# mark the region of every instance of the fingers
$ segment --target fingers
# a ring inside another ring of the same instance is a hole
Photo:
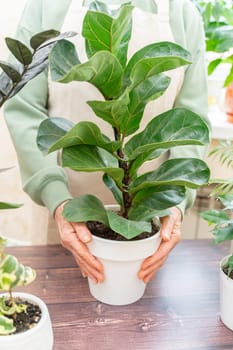
[[[144,260],[138,273],[139,279],[143,280],[144,283],[148,283],[154,276],[156,272],[165,262],[169,254],[179,241],[180,241],[181,237],[180,226],[181,228],[181,214],[179,208],[171,208],[170,210],[171,214],[168,216],[161,219],[161,224],[160,234],[162,239],[161,243],[158,249],[153,255],[149,257]]]
[[[57,209],[55,213],[55,219],[57,223],[60,235],[62,245],[71,252],[74,257],[76,262],[80,266],[81,272],[84,277],[88,276],[92,279],[94,283],[103,282],[104,280],[104,271],[103,266],[99,260],[90,253],[86,244],[91,241],[92,237],[90,232],[84,223],[72,223],[67,221],[62,215],[62,209],[65,204],[61,204]]]
[[[168,241],[171,237],[171,235],[174,229],[179,229],[181,225],[181,213],[179,209],[175,207],[169,209],[171,214],[165,217],[161,218],[161,223],[160,234],[162,238],[164,241]]]
[[[180,240],[180,234],[174,234],[170,237],[172,238],[167,242],[162,241],[160,246],[156,252],[151,256],[145,259],[142,264],[140,270],[138,274],[139,279],[143,280],[144,283],[148,283],[150,279],[154,276],[157,271],[165,262],[169,254],[176,245]]]

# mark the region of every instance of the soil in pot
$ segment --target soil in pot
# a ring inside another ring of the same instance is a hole
[[[97,221],[88,221],[86,224],[91,233],[99,237],[111,240],[120,241],[130,241],[119,234],[115,232],[108,227],[107,227],[103,224]],[[143,232],[138,236],[130,240],[138,240],[147,238],[152,236],[158,232],[159,231],[159,227],[153,220],[152,223],[152,231],[150,232]]]
[[[27,331],[28,330],[32,328],[40,321],[41,317],[41,310],[39,306],[28,301],[23,300],[20,298],[15,298],[14,300],[17,305],[22,304],[26,305],[26,310],[22,312],[13,314],[14,315],[8,315],[7,317],[14,320],[14,325],[16,329],[15,332],[11,333],[12,335]],[[8,301],[8,305],[10,306],[9,303]]]
[[[231,271],[230,275],[228,275],[228,271],[229,265],[225,265],[225,267],[224,265],[222,269],[223,271],[227,276],[233,280],[233,271]]]

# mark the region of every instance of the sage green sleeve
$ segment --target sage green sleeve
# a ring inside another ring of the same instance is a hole
[[[47,95],[48,91],[47,72],[43,72],[31,81],[14,97],[5,104],[4,113],[5,119],[17,153],[23,185],[23,188],[36,203],[47,206],[52,213],[59,203],[71,197],[67,185],[66,175],[63,169],[57,165],[57,154],[55,153],[44,157],[36,145],[36,136],[39,125],[43,120],[47,118]],[[22,15],[15,37],[27,44],[29,43],[29,38],[33,35],[44,30],[51,29],[60,29],[65,13],[70,1],[64,0],[55,1],[31,0],[27,3]]]
[[[207,73],[205,55],[205,38],[202,20],[201,16],[193,3],[189,0],[170,0],[171,8],[171,26],[176,42],[188,50],[192,56],[192,64],[187,67],[185,71],[184,81],[180,92],[176,99],[174,107],[181,107],[188,108],[202,117],[209,126],[208,115],[208,100],[207,77]],[[203,159],[206,152],[206,147],[196,146],[182,146],[171,149],[170,156],[172,158],[178,157],[199,158]],[[186,198],[179,206],[182,212],[193,204],[195,198],[196,192],[195,190],[187,189]]]

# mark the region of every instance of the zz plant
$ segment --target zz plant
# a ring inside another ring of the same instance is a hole
[[[192,111],[182,108],[172,109],[158,116],[151,116],[151,120],[144,130],[138,132],[145,108],[148,102],[158,98],[165,92],[171,80],[164,72],[190,64],[191,60],[190,54],[177,44],[170,42],[153,43],[140,49],[128,61],[127,54],[132,28],[132,6],[126,3],[113,12],[103,3],[95,2],[95,5],[88,10],[83,21],[82,35],[85,39],[86,54],[89,59],[85,62],[80,62],[76,49],[70,41],[62,40],[53,47],[50,54],[50,67],[52,79],[62,83],[68,83],[72,81],[85,81],[95,86],[103,96],[103,100],[87,101],[87,103],[97,116],[112,126],[112,138],[107,137],[94,122],[80,121],[77,125],[63,118],[49,118],[40,125],[37,140],[39,148],[46,153],[62,149],[62,165],[79,172],[103,172],[103,181],[112,193],[120,207],[119,214],[106,210],[99,198],[89,194],[70,200],[65,206],[63,212],[64,217],[72,222],[91,221],[98,221],[128,239],[138,236],[142,232],[151,232],[151,221],[156,216],[160,217],[169,214],[169,208],[179,204],[184,200],[186,187],[194,189],[207,183],[209,178],[209,169],[201,159],[187,158],[169,159],[154,171],[138,175],[138,169],[147,161],[158,158],[172,147],[184,145],[203,145],[209,142],[209,131],[205,122]]]

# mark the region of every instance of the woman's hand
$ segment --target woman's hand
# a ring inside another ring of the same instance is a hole
[[[94,283],[100,283],[104,281],[104,270],[102,265],[100,261],[90,253],[86,244],[91,241],[92,237],[90,232],[84,223],[79,223],[69,222],[62,216],[62,212],[65,202],[57,206],[55,213],[55,219],[58,226],[59,231],[62,245],[71,252],[80,268],[83,277],[90,277]]]
[[[140,270],[138,274],[139,279],[143,280],[144,283],[148,283],[154,276],[157,270],[163,265],[167,258],[169,254],[176,245],[181,239],[181,229],[180,231],[182,220],[181,213],[179,209],[175,207],[169,209],[171,213],[170,215],[165,217],[161,218],[161,224],[160,233],[162,240],[160,245],[157,251],[151,256],[145,259],[142,264]]]

